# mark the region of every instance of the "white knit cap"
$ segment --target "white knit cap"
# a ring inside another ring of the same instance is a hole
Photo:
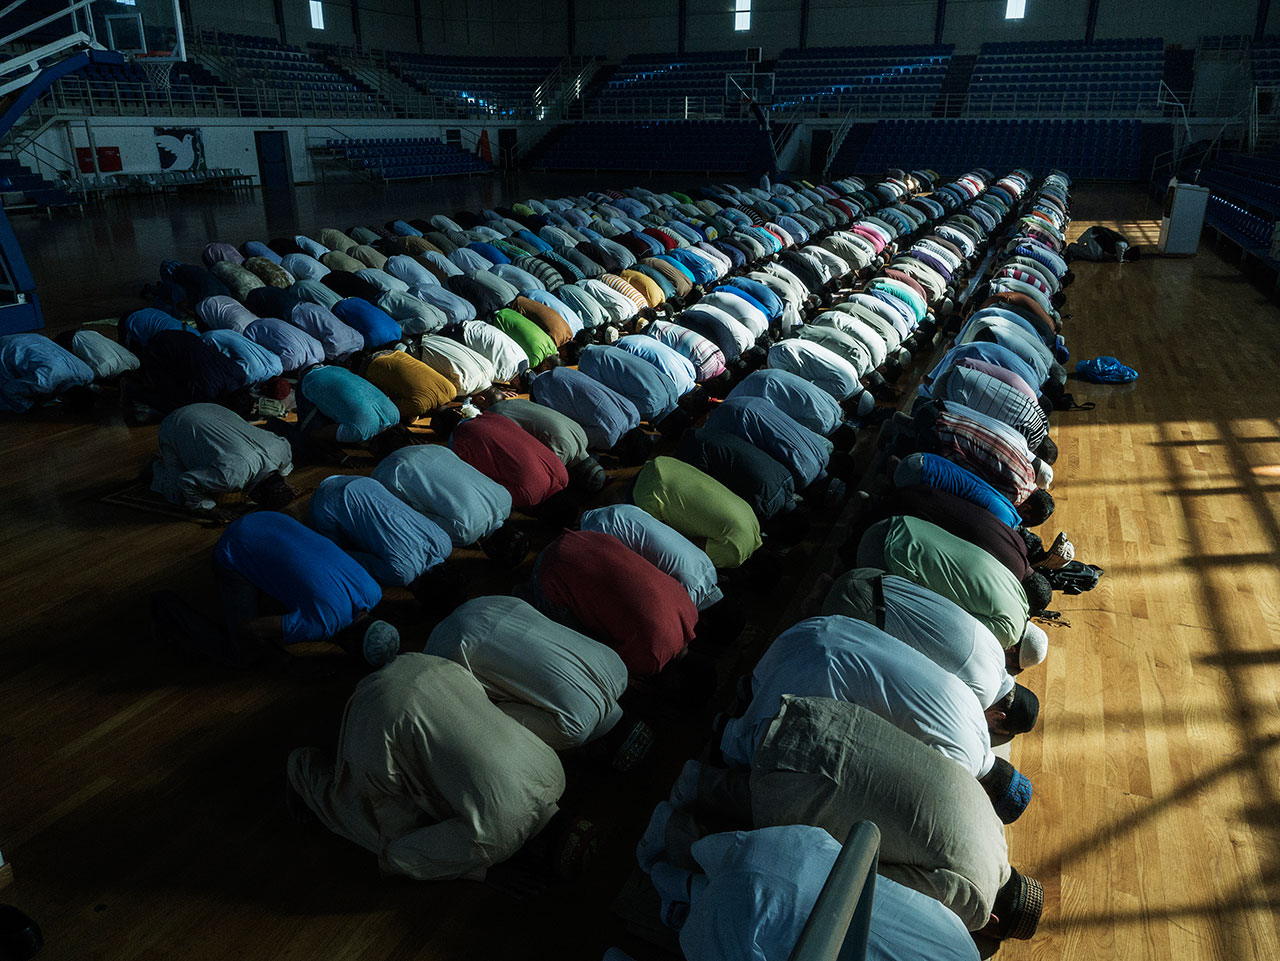
[[[1028,622],[1021,640],[1019,655],[1019,664],[1024,669],[1041,663],[1046,659],[1048,648],[1048,637],[1045,631],[1030,621]]]

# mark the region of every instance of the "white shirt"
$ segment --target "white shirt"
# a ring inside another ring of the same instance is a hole
[[[885,615],[884,631],[914,648],[945,670],[955,675],[971,689],[984,710],[1013,690],[1015,682],[1007,670],[1005,652],[994,634],[983,624],[951,600],[897,575],[884,574],[882,580]],[[842,586],[854,586],[855,581],[881,573],[867,569],[855,569],[841,576],[833,585],[822,608],[824,613],[853,613],[841,600]]]
[[[748,767],[757,745],[779,709],[782,696],[827,697],[861,706],[960,764],[975,777],[983,777],[995,763],[983,709],[971,690],[961,681],[915,649],[862,620],[836,615],[805,619],[779,636],[760,659],[752,675],[753,699],[745,714],[728,722],[720,745],[726,759],[737,766]]]
[[[139,359],[131,352],[113,340],[96,331],[90,330],[79,330],[71,338],[71,352],[91,368],[96,380],[109,380],[127,371],[139,369],[140,364]]]
[[[418,358],[449,379],[456,385],[460,396],[476,393],[492,385],[497,378],[494,365],[488,358],[463,344],[444,336],[429,335],[423,337],[413,352]]]

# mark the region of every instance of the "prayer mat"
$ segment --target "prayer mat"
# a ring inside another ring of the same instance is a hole
[[[151,490],[148,482],[134,482],[124,488],[102,496],[99,500],[103,503],[126,507],[145,512],[187,521],[207,527],[221,527],[258,507],[242,493],[223,495],[219,500],[219,506],[210,512],[200,512],[190,511],[169,502],[161,495]]]

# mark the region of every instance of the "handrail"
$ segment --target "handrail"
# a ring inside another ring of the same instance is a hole
[[[880,837],[879,827],[869,821],[859,821],[852,826],[790,956],[789,961],[864,961],[873,903]]]
[[[854,121],[851,109],[833,135],[823,167],[822,176],[826,179],[839,150],[852,128]]]

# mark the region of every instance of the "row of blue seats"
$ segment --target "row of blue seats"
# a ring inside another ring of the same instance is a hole
[[[1164,50],[1164,41],[1159,36],[1150,38],[1125,38],[1096,40],[1091,44],[1076,40],[1050,41],[995,41],[984,43],[980,48],[980,54],[993,53],[1004,53],[1023,54],[1049,52],[1087,52],[1100,50],[1121,51]]]
[[[1210,194],[1206,208],[1205,222],[1221,232],[1243,249],[1266,258],[1275,222],[1215,194]]]
[[[1201,186],[1209,187],[1214,193],[1251,206],[1271,215],[1275,219],[1280,219],[1280,185],[1265,182],[1257,178],[1218,169],[1211,169],[1202,172],[1198,182]]]
[[[779,60],[840,58],[879,57],[949,57],[954,51],[954,45],[898,45],[835,47],[809,47],[803,50],[796,48],[788,48],[782,51]]]
[[[369,146],[374,147],[407,146],[422,146],[439,144],[443,142],[438,138],[420,137],[422,138],[349,138],[335,139],[331,138],[326,141],[326,146],[332,149],[336,148]]]

